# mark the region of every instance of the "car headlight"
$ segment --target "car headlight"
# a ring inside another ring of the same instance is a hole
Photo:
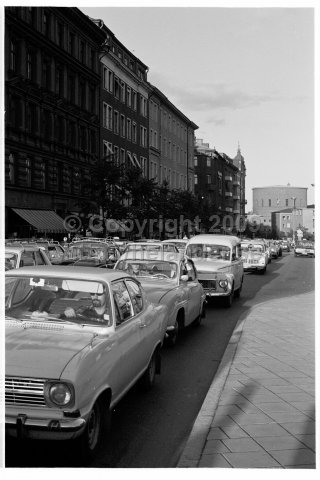
[[[45,386],[45,398],[49,406],[70,407],[74,402],[74,390],[72,385],[64,382],[47,382]]]
[[[222,288],[226,288],[228,285],[228,281],[226,280],[220,280],[219,282],[219,286]]]

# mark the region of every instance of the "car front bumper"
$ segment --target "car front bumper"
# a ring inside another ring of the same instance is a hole
[[[31,417],[25,414],[12,415],[6,415],[5,420],[5,426],[6,434],[12,437],[22,439],[27,438],[32,439],[55,440],[68,440],[73,439],[81,435],[85,428],[86,422],[83,418],[53,419],[47,419]]]

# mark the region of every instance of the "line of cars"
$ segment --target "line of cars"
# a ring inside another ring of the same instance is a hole
[[[189,240],[155,242],[151,241],[128,243],[121,251],[112,240],[80,239],[70,244],[68,253],[60,263],[52,266],[47,263],[22,263],[22,255],[16,266],[23,267],[7,270],[5,290],[6,326],[6,370],[5,389],[6,411],[6,433],[20,438],[71,439],[78,443],[81,457],[86,462],[92,459],[102,439],[107,436],[112,410],[117,403],[137,381],[144,388],[151,388],[161,368],[161,348],[165,342],[174,347],[182,329],[190,325],[199,325],[204,316],[207,301],[220,297],[227,308],[232,305],[234,297],[240,296],[244,278],[244,250],[247,243],[236,237],[209,234],[196,236]],[[250,253],[253,262],[248,265],[265,267],[260,260],[255,264],[256,256],[262,254],[268,263],[269,257],[256,240]],[[29,248],[45,254],[45,246],[17,246],[20,250]]]

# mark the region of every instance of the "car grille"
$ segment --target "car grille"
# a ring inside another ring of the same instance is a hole
[[[42,379],[25,378],[13,377],[5,377],[5,401],[6,405],[18,405],[41,406],[46,406],[44,395],[44,380]]]
[[[259,260],[255,259],[248,259],[248,262],[246,263],[251,264],[258,264],[259,262]]]
[[[216,289],[216,280],[199,280],[199,281],[203,287],[204,288]]]

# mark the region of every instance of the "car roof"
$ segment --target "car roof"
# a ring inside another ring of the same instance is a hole
[[[159,261],[164,261],[169,262],[167,261],[179,262],[182,258],[186,258],[187,257],[182,254],[177,252],[162,252],[158,254],[154,255],[154,257],[152,258],[145,258],[148,253],[146,255],[146,252],[142,251],[136,251],[138,252],[134,252],[132,258],[130,252],[126,253],[125,253],[119,258],[119,262],[121,260],[126,260]]]
[[[44,251],[42,250],[44,249],[37,245],[26,245],[16,246],[6,245],[5,247],[5,251],[17,253],[21,252],[34,251]]]
[[[186,243],[189,241],[186,239],[165,239],[167,240],[163,240],[162,243],[175,243],[177,242]]]
[[[225,245],[229,246],[230,244],[235,245],[239,244],[241,241],[238,237],[229,235],[209,234],[201,234],[192,238],[188,241],[187,246],[194,244],[205,243],[209,243],[215,244],[219,243],[221,245]]]
[[[120,273],[111,269],[103,269],[92,267],[55,266],[45,265],[46,266],[24,267],[18,269],[7,271],[5,276],[11,276],[20,277],[32,275],[47,277],[54,277],[58,278],[60,277],[72,279],[79,279],[84,278],[88,280],[109,282],[122,277],[131,277],[124,272]]]

